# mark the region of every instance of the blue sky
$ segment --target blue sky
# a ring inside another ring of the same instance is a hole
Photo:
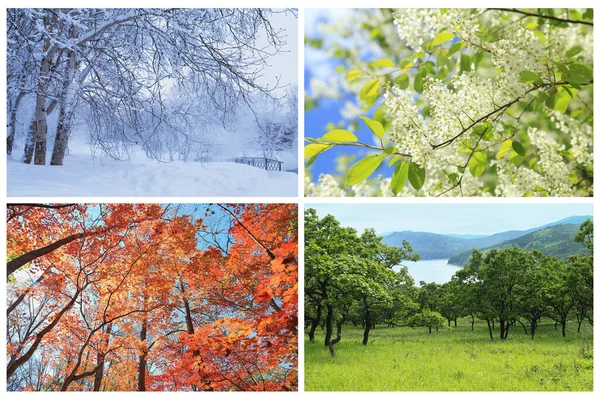
[[[361,232],[366,228],[375,228],[376,232],[380,234],[387,232],[408,230],[429,232],[441,234],[480,234],[485,235],[510,230],[523,230],[533,228],[571,216],[592,215],[594,207],[590,204],[493,204],[489,203],[485,204],[468,203],[464,204],[404,204],[400,203],[392,204],[307,204],[306,208],[312,207],[316,209],[319,216],[323,217],[329,214],[333,215],[345,226],[351,226]]]
[[[338,99],[325,99],[319,101],[319,106],[305,112],[305,137],[320,137],[327,132],[326,127],[327,123],[337,123],[342,119],[339,111],[347,101],[352,100],[355,95],[348,95]],[[327,54],[323,49],[315,49],[305,45],[304,89],[310,94],[310,79],[314,77],[327,82],[334,76],[339,78],[341,75],[334,70],[341,63]],[[344,18],[354,11],[350,9],[306,9],[305,14],[305,36],[312,39],[323,38],[326,44],[331,37],[323,37],[318,31],[317,27],[320,22],[331,22],[339,18]],[[321,173],[335,173],[335,160],[338,156],[354,154],[363,156],[367,153],[362,150],[341,147],[329,150],[321,154],[309,169],[315,181]],[[370,142],[373,134],[361,123],[359,129],[353,132],[361,139]],[[385,174],[392,173],[386,163],[379,171]],[[336,38],[337,42],[350,42],[353,38],[345,39]],[[366,114],[372,117],[372,112],[378,107],[376,106]],[[375,56],[368,54],[371,58]]]

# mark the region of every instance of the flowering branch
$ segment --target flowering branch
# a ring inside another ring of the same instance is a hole
[[[542,18],[555,21],[570,23],[577,24],[582,24],[586,25],[593,26],[593,22],[578,20],[574,20],[565,18],[561,18],[537,13],[533,13],[520,10],[516,9],[506,8],[487,8],[491,10],[508,12],[520,14],[527,16]]]

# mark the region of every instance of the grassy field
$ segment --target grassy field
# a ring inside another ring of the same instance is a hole
[[[576,323],[567,324],[567,338],[561,337],[560,326],[555,330],[553,321],[543,320],[538,329],[535,340],[526,335],[520,326],[511,328],[507,341],[490,340],[486,324],[478,323],[472,333],[470,321],[460,321],[457,328],[443,329],[429,334],[425,328],[390,328],[380,325],[372,332],[368,346],[361,345],[362,330],[349,325],[344,326],[342,341],[336,345],[337,356],[333,360],[323,342],[323,332],[319,331],[314,344],[305,339],[305,390],[310,391],[593,391],[593,328],[587,323],[582,324],[582,333],[576,333]]]

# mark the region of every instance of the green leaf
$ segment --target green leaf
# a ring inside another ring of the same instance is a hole
[[[374,134],[380,138],[383,138],[384,134],[384,130],[383,126],[380,122],[376,121],[364,116],[359,117],[361,118]]]
[[[513,141],[512,144],[512,148],[515,152],[521,156],[525,157],[526,151],[525,153],[525,149],[521,143],[516,141]]]
[[[318,153],[316,154],[311,157],[310,158],[307,162],[305,166],[305,168],[308,168],[317,158],[320,153]]]
[[[414,79],[414,88],[417,93],[422,93],[423,91],[423,77],[420,73],[416,75]]]
[[[310,144],[304,147],[304,158],[308,158],[318,154],[328,149],[328,148],[333,145],[327,144]]]
[[[556,95],[554,94],[552,95],[548,95],[548,97],[546,99],[545,103],[548,108],[553,109],[555,105],[556,101]]]
[[[413,60],[410,58],[406,58],[401,61],[399,65],[402,70],[402,71],[406,73],[409,70],[414,66]]]
[[[394,82],[400,89],[405,90],[409,87],[410,83],[409,76],[406,74],[402,74],[400,75],[394,79]]]
[[[404,157],[402,156],[398,155],[389,159],[388,166],[392,166],[402,159]]]
[[[450,57],[465,47],[465,46],[464,42],[460,41],[455,43],[450,47],[450,48],[448,52],[448,57]]]
[[[593,8],[587,8],[585,12],[582,17],[586,20],[593,20]]]
[[[326,133],[321,139],[325,141],[340,143],[345,142],[358,142],[358,138],[351,132],[346,130],[339,129],[335,129]]]
[[[350,81],[354,80],[360,77],[363,73],[363,71],[361,70],[350,70],[347,75],[347,80]]]
[[[395,146],[388,146],[384,148],[383,151],[384,154],[389,155],[393,153],[397,150]]]
[[[400,162],[397,166],[392,176],[391,183],[391,189],[393,194],[396,195],[406,186],[407,181],[410,167],[408,162]]]
[[[461,54],[460,63],[460,71],[463,72],[467,72],[471,71],[471,59],[469,55],[463,53]]]
[[[567,112],[568,106],[570,102],[574,95],[578,93],[578,90],[574,88],[570,89],[566,87],[561,87],[558,92],[556,101],[554,107],[554,109],[564,114]]]
[[[443,51],[440,51],[437,57],[436,61],[438,68],[441,67],[445,66],[449,64],[449,60],[448,58]]]
[[[474,54],[473,58],[473,62],[475,66],[476,70],[477,69],[484,56],[484,53],[482,52],[478,52]]]
[[[475,177],[479,177],[484,173],[487,166],[487,157],[485,152],[475,152],[469,161],[468,165],[470,173]]]
[[[360,96],[361,100],[366,100],[371,97],[377,96],[379,92],[380,85],[380,81],[377,79],[373,79],[363,86],[363,87],[360,92]]]
[[[535,73],[531,71],[525,70],[520,72],[520,75],[519,82],[527,83],[536,82],[541,82],[541,80],[539,76]]]
[[[306,141],[310,143],[322,143],[320,139],[308,138],[308,137],[304,139]]]
[[[381,59],[371,63],[371,66],[374,67],[394,67],[394,65],[393,61],[387,58],[382,58],[384,59]]]
[[[369,177],[380,165],[384,158],[377,155],[370,155],[360,160],[350,168],[346,182],[346,187],[360,183]]]
[[[411,161],[409,165],[408,178],[410,183],[413,188],[417,190],[421,189],[424,183],[425,179],[425,170],[419,165]]]
[[[567,57],[570,58],[571,58],[580,53],[584,50],[583,49],[581,46],[574,46],[566,52]]]
[[[587,67],[583,65],[579,64],[571,64],[569,68],[571,73],[580,76],[586,81],[592,80],[593,78],[593,72]],[[586,82],[581,82],[584,83]]]
[[[519,166],[517,165],[521,164],[525,159],[526,158],[520,155],[517,155],[513,157],[509,162],[513,164]]]
[[[385,125],[385,104],[383,104],[375,110],[373,114],[373,120],[380,122],[383,125]]]
[[[453,39],[454,38],[454,34],[449,32],[443,32],[438,34],[435,38],[432,43],[432,46],[437,46],[446,42]]]
[[[481,123],[473,127],[473,132],[477,135],[481,136],[482,135],[491,128],[491,125],[488,121]]]

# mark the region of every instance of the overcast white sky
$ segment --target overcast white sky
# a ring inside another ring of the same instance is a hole
[[[571,216],[592,215],[594,207],[590,204],[484,204],[429,204],[322,204],[318,205],[306,204],[304,208],[315,208],[320,218],[330,214],[334,216],[345,226],[352,226],[360,232],[367,228],[375,228],[376,232],[380,234],[390,232],[407,230],[429,232],[441,234],[492,234],[510,230],[524,230],[533,228]]]
[[[276,31],[281,29],[287,43],[283,48],[281,53],[269,58],[268,63],[271,65],[264,71],[264,75],[258,82],[273,86],[277,83],[276,76],[280,77],[279,86],[292,85],[297,85],[298,77],[298,19],[290,12],[279,12],[272,15],[271,20],[273,27]],[[259,47],[268,45],[267,39],[263,36],[258,43]]]

